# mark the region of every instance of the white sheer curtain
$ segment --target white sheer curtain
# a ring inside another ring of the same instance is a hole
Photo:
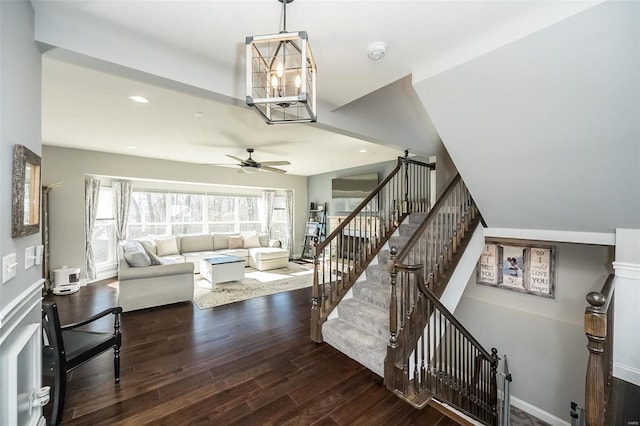
[[[114,205],[114,212],[117,238],[118,242],[127,238],[127,232],[128,218],[132,189],[133,186],[131,182],[127,181],[114,181],[112,184],[112,189]]]
[[[267,233],[271,236],[272,225],[273,219],[273,211],[275,195],[276,195],[275,191],[265,190],[263,193],[263,232]]]
[[[285,206],[286,210],[285,212],[287,219],[287,228],[286,245],[283,246],[289,250],[290,258],[293,254],[293,211],[294,213],[293,204],[293,191],[285,191],[286,198],[286,202]]]
[[[89,176],[85,178],[85,247],[86,277],[87,281],[93,281],[96,277],[96,272],[92,246],[93,232],[97,212],[100,187],[100,180]]]

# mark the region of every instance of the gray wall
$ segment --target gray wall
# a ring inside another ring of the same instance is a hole
[[[105,153],[48,146],[46,144],[43,148],[43,184],[61,183],[60,187],[54,189],[50,194],[50,214],[51,268],[55,269],[63,265],[80,267],[84,270],[84,175],[99,175],[142,180],[147,179],[172,182],[167,185],[174,189],[181,187],[185,189],[201,188],[206,184],[230,185],[244,187],[294,190],[294,254],[301,251],[303,229],[306,221],[307,195],[307,177],[291,176],[272,173],[241,174],[234,168],[218,167]],[[150,183],[144,187],[158,186],[158,182]]]
[[[336,212],[332,205],[332,199],[331,186],[333,178],[347,176],[376,172],[377,171],[379,182],[389,175],[397,165],[397,160],[371,164],[371,165],[340,170],[333,172],[316,175],[308,177],[307,190],[310,202],[322,203],[328,202],[328,215],[334,215]],[[437,198],[442,193],[448,184],[457,172],[444,148],[440,153],[441,155],[436,158],[436,192]],[[415,156],[414,159],[425,162],[429,162],[427,158]]]
[[[616,228],[640,228],[640,127],[637,120],[640,115],[639,89],[640,83],[640,2],[604,2],[576,15],[432,77],[413,84],[456,166],[465,180],[489,227],[613,233]]]
[[[511,389],[513,396],[567,421],[570,401],[574,401],[583,406],[586,365],[588,355],[583,327],[583,317],[586,304],[585,297],[588,292],[600,290],[611,270],[612,251],[610,247],[567,244],[555,244],[557,248],[555,299],[549,299],[476,284],[475,276],[471,279],[455,312],[456,316],[486,348],[496,347],[500,354],[507,354],[514,380]]]
[[[41,276],[40,268],[36,266],[25,271],[25,248],[41,244],[41,234],[37,234],[15,239],[11,238],[11,211],[13,164],[13,152],[15,143],[23,145],[39,155],[41,151],[41,55],[34,41],[33,34],[33,10],[29,1],[0,1],[0,199],[2,203],[0,210],[0,252],[2,256],[16,252],[18,265],[16,277],[4,284],[0,284],[0,311],[17,298],[30,285],[37,281]]]

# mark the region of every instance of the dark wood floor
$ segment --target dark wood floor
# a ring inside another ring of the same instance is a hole
[[[202,311],[190,302],[123,314],[122,323],[123,338],[121,382],[118,387],[113,384],[112,353],[106,353],[82,366],[69,375],[69,383],[63,425],[231,425],[288,424],[293,425],[458,425],[429,406],[423,410],[416,410],[390,393],[382,383],[381,378],[326,344],[314,344],[309,337],[309,313],[311,288],[249,300]],[[84,286],[78,294],[64,296],[46,296],[58,304],[63,324],[75,321],[116,304],[118,290],[104,283]],[[113,324],[106,322],[96,327],[108,330]]]

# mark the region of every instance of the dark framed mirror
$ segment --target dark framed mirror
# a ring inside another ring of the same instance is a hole
[[[13,194],[12,201],[12,237],[16,238],[38,233],[40,225],[41,173],[41,158],[23,145],[14,145],[12,190]]]

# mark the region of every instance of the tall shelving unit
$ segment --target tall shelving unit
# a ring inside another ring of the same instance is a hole
[[[317,237],[317,242],[321,242],[326,236],[327,204],[326,202],[322,204],[311,203],[306,224],[304,236],[304,241],[301,255],[302,259],[313,259],[313,246],[314,241]]]

